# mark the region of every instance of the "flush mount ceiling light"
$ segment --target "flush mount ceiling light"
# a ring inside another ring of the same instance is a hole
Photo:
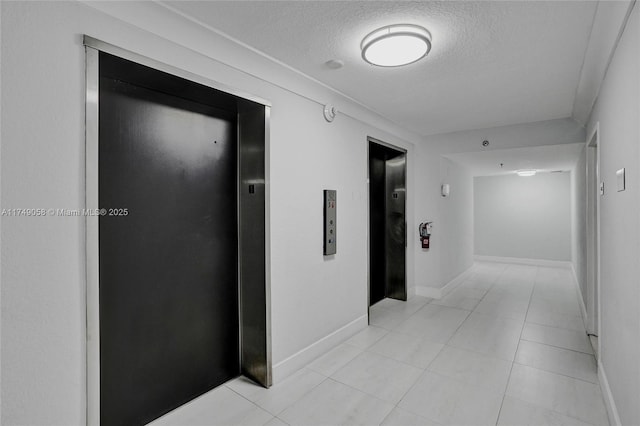
[[[366,62],[383,67],[394,67],[406,65],[413,63],[421,59],[427,55],[431,48],[431,34],[424,28],[416,25],[404,24],[396,24],[383,27],[368,34],[361,43],[362,57]]]
[[[526,177],[534,176],[537,172],[538,171],[531,169],[527,169],[529,170],[522,170],[516,171],[517,176]]]

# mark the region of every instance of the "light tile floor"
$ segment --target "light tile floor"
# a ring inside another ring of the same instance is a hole
[[[578,297],[571,273],[568,269],[491,263],[476,263],[465,281],[443,299],[434,301],[417,295],[407,302],[385,299],[371,308],[369,327],[327,353],[284,381],[266,390],[242,377],[221,386],[157,420],[152,425],[537,425],[609,425],[598,381],[595,358],[581,319]]]

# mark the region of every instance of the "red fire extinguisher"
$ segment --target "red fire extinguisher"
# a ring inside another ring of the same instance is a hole
[[[418,226],[421,243],[423,249],[429,249],[430,245],[430,237],[432,225],[432,222],[423,222],[425,223],[420,223],[419,228]]]

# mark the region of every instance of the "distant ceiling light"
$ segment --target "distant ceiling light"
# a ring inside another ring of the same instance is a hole
[[[482,143],[482,146],[485,147],[489,146],[490,142],[488,140],[484,140]]]
[[[393,67],[407,65],[415,62],[421,59],[427,55],[431,48],[431,34],[424,28],[416,25],[404,24],[396,24],[383,27],[368,34],[361,43],[362,57],[365,61],[374,65],[385,67]]]
[[[518,176],[524,177],[528,177],[533,176],[537,173],[537,171],[532,169],[530,170],[520,170],[516,172]]]

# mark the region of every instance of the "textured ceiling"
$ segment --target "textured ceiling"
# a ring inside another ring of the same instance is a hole
[[[375,1],[176,1],[165,4],[333,87],[408,129],[424,135],[537,121],[570,116],[596,5],[594,1],[514,1],[439,2]],[[421,25],[429,29],[433,36],[433,48],[426,59],[402,68],[380,68],[367,64],[361,59],[359,45],[363,37],[376,28],[393,23],[408,23]],[[324,63],[332,58],[344,61],[344,68],[330,70]]]
[[[447,157],[459,164],[465,166],[473,176],[483,176],[511,174],[518,170],[529,169],[535,169],[542,172],[569,171],[575,166],[576,160],[584,147],[584,143],[574,143],[570,144],[554,145],[496,150],[476,152],[467,152],[449,155]]]

